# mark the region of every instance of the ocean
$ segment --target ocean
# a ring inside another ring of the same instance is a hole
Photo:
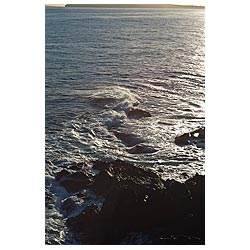
[[[62,170],[76,170],[83,169],[93,175],[97,173],[92,167],[94,161],[110,161],[119,160],[133,164],[137,164],[158,172],[164,180],[173,179],[182,183],[196,174],[205,175],[205,146],[192,143],[182,146],[175,144],[175,137],[205,127],[205,48],[204,25],[204,9],[124,9],[72,8],[53,8],[45,7],[45,14],[45,61],[45,117],[46,131],[45,140],[46,150],[45,168],[46,244],[79,244],[66,225],[66,218],[78,215],[88,204],[97,204],[101,206],[105,200],[86,188],[83,192],[89,192],[91,199],[81,203],[74,211],[66,212],[60,204],[72,194],[59,185],[55,177]]]

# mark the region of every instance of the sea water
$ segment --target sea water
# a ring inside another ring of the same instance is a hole
[[[46,204],[46,244],[77,244],[67,231],[63,212],[60,206],[61,201],[69,195],[66,191],[55,183],[54,174],[68,167],[80,166],[91,171],[92,162],[98,159],[109,161],[117,159],[146,166],[153,169],[161,169],[162,178],[183,181],[183,176],[192,177],[195,173],[204,174],[204,147],[197,147],[197,145],[177,146],[174,141],[175,137],[204,126],[205,79],[204,56],[204,9],[106,9],[84,8],[45,8],[46,30],[45,46],[46,58],[45,96],[46,106],[46,188],[45,192]],[[130,146],[116,136],[117,133],[125,134],[142,142],[142,153],[133,153]],[[134,119],[128,118],[127,113],[134,108],[149,112],[151,116]],[[93,193],[93,202],[104,202],[97,199]]]

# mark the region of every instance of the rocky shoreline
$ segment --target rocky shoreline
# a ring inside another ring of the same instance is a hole
[[[118,160],[111,162],[97,161],[93,163],[93,168],[98,174],[91,174],[84,170],[63,170],[56,175],[56,179],[59,185],[64,187],[72,195],[61,202],[61,207],[65,211],[66,223],[71,232],[80,244],[156,244],[154,245],[163,244],[180,245],[205,244],[205,176],[196,175],[189,179],[185,183],[181,183],[174,180],[163,180],[158,173],[151,170],[146,167],[132,164]],[[81,208],[80,212],[74,213],[79,204],[89,204]],[[93,202],[94,199],[102,199],[103,203]],[[89,199],[93,201],[88,203]]]

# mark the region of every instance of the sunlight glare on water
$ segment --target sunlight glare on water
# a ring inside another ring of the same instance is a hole
[[[204,107],[205,89],[204,48],[204,10],[198,9],[95,9],[73,8],[46,8],[46,167],[46,175],[51,177],[46,181],[46,200],[51,208],[46,217],[46,228],[51,238],[45,239],[48,244],[70,243],[69,235],[65,228],[58,202],[66,196],[53,180],[55,173],[70,165],[80,164],[86,168],[91,168],[91,163],[95,160],[113,160],[118,159],[147,166],[156,170],[160,168],[163,177],[183,181],[182,172],[192,177],[195,173],[204,174],[205,149],[192,145],[181,147],[175,144],[175,137],[205,126]],[[130,110],[145,111],[141,117],[127,115]]]

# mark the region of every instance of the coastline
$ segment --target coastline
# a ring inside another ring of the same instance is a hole
[[[45,7],[54,8],[64,8],[65,6],[65,4],[45,4]]]

